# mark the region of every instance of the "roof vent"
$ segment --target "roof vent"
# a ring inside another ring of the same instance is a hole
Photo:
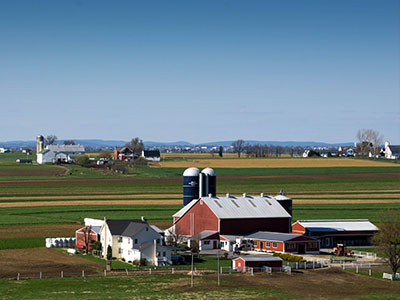
[[[212,198],[212,194],[210,192],[208,195],[209,198]]]
[[[230,198],[230,193],[227,193],[226,196],[228,198]]]
[[[264,197],[264,193],[261,193],[260,195],[263,199]]]
[[[281,189],[279,193],[281,195],[286,195],[285,191],[282,189]]]
[[[147,222],[145,217],[143,216],[141,216],[141,221],[143,222]]]
[[[243,193],[243,197],[246,198],[247,196],[247,194],[245,193]]]

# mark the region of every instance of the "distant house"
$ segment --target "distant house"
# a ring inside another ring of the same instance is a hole
[[[142,153],[142,157],[147,160],[150,161],[160,161],[160,151],[158,150],[143,150]]]
[[[82,155],[86,152],[84,146],[80,145],[49,145],[39,153],[37,153],[37,161],[39,164],[48,163],[66,163],[73,162],[72,155]]]
[[[10,152],[9,149],[4,148],[0,147],[0,153],[5,153]]]
[[[292,233],[306,236],[318,239],[320,241],[321,247],[330,248],[335,246],[339,243],[349,246],[370,246],[371,244],[370,240],[374,233],[378,232],[378,228],[373,224],[367,220],[299,220],[292,225]]]
[[[171,249],[168,247],[163,245],[163,237],[157,230],[158,228],[150,226],[144,219],[140,220],[108,220],[106,219],[100,231],[100,240],[102,244],[103,257],[106,257],[108,245],[112,247],[112,256],[118,259],[125,259],[125,261],[139,261],[145,259],[149,265],[156,265],[154,266],[171,264]]]
[[[340,157],[354,157],[355,155],[355,151],[353,147],[349,146],[340,146],[338,149],[338,153]]]
[[[137,158],[139,156],[137,155],[136,155],[133,149],[127,146],[124,146],[119,148],[115,147],[114,150],[114,160],[129,161]]]
[[[220,240],[219,233],[216,231],[204,231],[195,235],[190,239],[188,241],[188,246],[192,248],[191,244],[194,242],[198,242],[199,244],[199,250],[203,250],[218,249],[220,244],[219,238]]]
[[[399,159],[400,157],[400,145],[390,145],[390,143],[388,142],[385,143],[385,148],[384,152],[386,160],[387,159]]]

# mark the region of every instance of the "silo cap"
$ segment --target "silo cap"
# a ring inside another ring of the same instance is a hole
[[[202,170],[201,173],[211,176],[216,176],[216,172],[211,168],[206,168]]]
[[[183,176],[198,176],[200,172],[198,168],[192,167],[187,169],[186,169],[183,174]]]
[[[292,198],[288,197],[289,196],[278,194],[280,195],[275,196],[274,198],[277,200],[292,200]]]

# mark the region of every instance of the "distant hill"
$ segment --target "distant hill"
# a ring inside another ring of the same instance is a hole
[[[327,147],[350,146],[354,144],[350,142],[340,143],[334,143],[332,144],[323,142],[305,141],[268,141],[246,140],[244,142],[253,145],[257,144],[264,145],[272,145],[286,147],[292,147],[296,146],[307,147]],[[219,141],[194,144],[185,141],[167,142],[144,141],[145,147],[170,147],[177,146],[184,147],[207,146],[209,147],[218,146],[228,147],[235,141],[231,140],[232,141]],[[72,139],[77,144],[81,144],[88,148],[111,148],[124,145],[128,143],[128,141],[118,140],[87,139]],[[12,141],[0,142],[0,147],[11,148],[36,148],[36,140],[24,141],[18,141]],[[57,144],[63,144],[64,140],[57,140]]]

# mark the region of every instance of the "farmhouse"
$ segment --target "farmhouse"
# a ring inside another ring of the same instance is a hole
[[[288,233],[291,229],[291,216],[275,198],[262,195],[258,196],[249,196],[245,194],[241,197],[237,197],[227,194],[226,197],[222,197],[210,196],[192,200],[190,203],[173,215],[173,229],[176,234],[187,236],[192,236],[200,233],[204,231],[213,231],[223,235],[242,235],[259,231],[271,231]]]
[[[143,150],[141,156],[145,159],[149,161],[160,161],[160,151],[158,150]]]
[[[339,243],[348,246],[367,246],[371,245],[370,238],[378,231],[377,227],[367,220],[299,220],[292,225],[292,233],[306,236],[318,239],[322,247],[328,248],[336,246]]]
[[[270,232],[264,232],[260,231],[253,234],[247,235],[247,239],[253,240],[253,245],[255,250],[262,251],[269,251],[286,253],[307,254],[319,254],[319,240],[306,236],[295,234],[282,233]]]
[[[163,237],[143,218],[140,220],[109,220],[105,219],[104,223],[100,231],[100,240],[102,244],[102,254],[105,258],[107,254],[107,248],[110,246],[112,250],[112,256],[118,259],[124,259],[127,261],[139,261],[145,259],[148,264],[157,266],[160,265],[171,264],[171,249],[168,247],[163,245]]]
[[[39,164],[48,163],[66,163],[73,161],[72,155],[83,155],[85,152],[85,148],[81,145],[48,145],[45,149],[38,153],[37,154],[37,161]]]
[[[264,267],[277,268],[282,268],[282,260],[280,257],[276,257],[271,255],[260,255],[258,256],[241,256],[232,260],[232,266],[235,270],[244,272],[245,271],[249,268],[257,269],[254,271],[258,271]]]
[[[399,159],[400,157],[400,145],[390,145],[389,141],[388,143],[387,141],[385,144],[385,149],[384,151],[386,160],[387,159]]]
[[[119,148],[115,147],[114,150],[114,160],[118,160],[127,161],[135,159],[138,157],[134,152],[134,150],[127,146],[124,146]]]

